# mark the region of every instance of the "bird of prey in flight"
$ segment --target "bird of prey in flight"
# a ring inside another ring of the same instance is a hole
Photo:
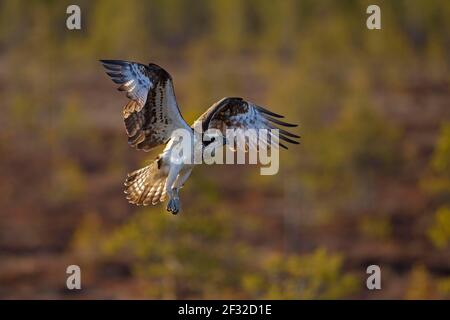
[[[123,108],[123,116],[129,145],[139,150],[148,151],[162,144],[166,144],[164,151],[152,162],[147,166],[129,173],[124,184],[126,197],[130,203],[138,205],[154,205],[165,200],[168,195],[167,211],[177,215],[180,209],[179,191],[189,176],[195,164],[187,161],[175,161],[171,155],[173,150],[181,142],[175,133],[182,129],[188,132],[192,141],[196,140],[195,128],[199,126],[204,133],[209,129],[217,129],[225,135],[225,129],[267,129],[270,133],[274,129],[278,130],[277,137],[269,135],[266,144],[273,146],[269,141],[276,141],[277,145],[287,149],[280,141],[296,144],[298,136],[276,126],[293,127],[297,126],[279,120],[282,116],[241,98],[235,97],[224,98],[214,104],[190,126],[186,123],[181,114],[176,101],[173,83],[170,74],[158,65],[151,63],[147,65],[123,60],[100,60],[113,82],[119,85],[118,90],[126,92],[129,101]],[[246,141],[246,149],[256,145]],[[205,147],[209,142],[203,141],[199,142]],[[224,139],[223,146],[231,142]]]

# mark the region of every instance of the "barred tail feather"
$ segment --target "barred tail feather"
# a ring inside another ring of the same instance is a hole
[[[158,167],[157,161],[154,161],[152,164],[128,174],[127,178],[124,184],[125,188],[124,192],[128,201],[133,204],[140,205],[147,205],[151,204],[154,205],[165,200],[166,196],[165,185],[167,177]]]

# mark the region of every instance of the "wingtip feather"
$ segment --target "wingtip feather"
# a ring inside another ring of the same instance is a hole
[[[295,124],[289,123],[276,119],[266,116],[265,117],[266,119],[276,124],[287,127],[296,127],[299,125]]]
[[[254,105],[255,108],[259,111],[267,115],[272,116],[278,118],[284,118],[284,116],[273,112],[262,107],[257,105]]]

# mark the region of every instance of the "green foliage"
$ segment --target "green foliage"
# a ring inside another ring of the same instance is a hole
[[[450,277],[444,277],[437,280],[437,291],[439,292],[443,299],[449,299],[450,297]]]
[[[408,287],[404,298],[413,300],[420,299],[432,299],[434,296],[434,285],[433,280],[429,273],[426,267],[422,265],[415,265],[411,271],[408,278],[408,282],[409,286]]]
[[[323,249],[317,249],[316,251],[305,255],[284,255],[276,253],[263,258],[261,269],[259,272],[249,273],[243,279],[245,289],[252,294],[252,297],[267,299],[335,299],[349,296],[357,291],[358,281],[355,276],[342,271],[342,256],[338,254],[332,254]]]
[[[407,280],[408,284],[408,288],[406,290],[404,298],[417,300],[418,299],[448,299],[450,296],[450,277],[439,277],[433,276],[429,269],[423,265],[417,264],[413,266],[410,272]]]
[[[375,217],[366,215],[360,219],[359,224],[359,229],[361,233],[365,236],[369,238],[380,240],[387,240],[392,234],[392,228],[391,223],[388,217],[382,216],[384,217]]]
[[[450,122],[445,122],[442,126],[441,131],[436,144],[436,148],[433,155],[432,159],[431,164],[432,169],[437,173],[441,175],[450,179]]]
[[[436,212],[434,218],[433,224],[429,228],[427,233],[429,238],[435,246],[442,249],[448,247],[450,243],[450,208],[446,207],[440,207]]]
[[[305,187],[313,192],[317,200],[326,205],[336,208],[343,206],[348,206],[348,203],[361,204],[367,203],[368,191],[374,188],[376,174],[383,174],[388,175],[393,174],[401,162],[400,145],[400,131],[371,107],[362,103],[348,102],[333,123],[319,130],[315,129],[309,133],[307,145],[303,147],[305,153],[304,166],[299,169],[301,180]],[[324,203],[322,199],[325,194],[328,198]]]
[[[58,166],[53,168],[51,184],[47,196],[51,199],[51,203],[58,204],[73,203],[80,200],[85,195],[86,189],[86,179],[81,169],[76,162],[66,159],[58,163]]]
[[[100,218],[98,214],[94,212],[88,212],[81,217],[79,224],[74,233],[72,237],[72,240],[70,245],[73,252],[77,254],[79,258],[83,259],[83,262],[90,261],[94,261],[102,256],[101,246],[101,242],[103,238],[103,232],[102,223]]]
[[[87,117],[84,110],[80,106],[80,102],[73,98],[72,99],[68,99],[67,103],[59,108],[55,113],[54,118],[55,123],[54,127],[57,135],[61,142],[74,142],[78,139],[86,139],[89,133],[87,129],[88,127],[86,122],[88,121]]]
[[[421,183],[422,188],[436,198],[446,200],[450,195],[450,123],[444,122],[441,128],[439,136],[437,137],[436,146],[429,164],[429,170],[422,180]]]
[[[146,39],[146,30],[142,23],[145,19],[144,12],[141,8],[142,4],[140,1],[132,0],[127,2],[125,7],[122,1],[112,0],[100,0],[92,3],[91,11],[86,10],[86,12],[94,12],[89,17],[90,26],[88,29],[88,39],[87,48],[93,49],[92,56],[105,55],[122,55],[129,54],[129,48],[133,48],[133,52],[137,53],[142,51],[145,47]]]
[[[336,135],[338,137],[337,146],[345,156],[341,164],[353,168],[357,174],[361,175],[371,170],[381,171],[386,170],[392,170],[397,163],[399,136],[397,130],[384,118],[371,108],[363,105],[359,106],[351,106],[345,107],[337,124]]]
[[[236,287],[238,283],[244,257],[236,247],[230,233],[231,223],[230,216],[221,209],[208,211],[201,207],[196,210],[189,212],[189,219],[183,219],[163,213],[159,210],[147,210],[143,211],[122,228],[116,231],[105,243],[105,251],[110,254],[120,253],[132,256],[135,276],[146,281],[149,296],[153,298],[208,297],[223,298]]]
[[[234,227],[229,215],[221,211],[208,213],[208,223],[204,222],[206,212],[190,212],[189,219],[180,220],[176,217],[149,210],[141,212],[135,219],[115,232],[106,240],[104,248],[106,253],[113,256],[132,256],[134,276],[145,281],[149,298],[177,298],[181,297],[222,298],[234,296],[252,298],[285,299],[307,299],[316,298],[327,299],[347,297],[357,291],[357,277],[342,271],[342,255],[331,254],[322,249],[310,254],[302,255],[273,253],[260,255],[260,251],[255,251],[246,244],[236,242],[231,232]]]

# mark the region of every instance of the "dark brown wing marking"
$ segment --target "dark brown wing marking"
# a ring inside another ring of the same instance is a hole
[[[292,133],[280,128],[276,125],[287,127],[296,127],[297,125],[278,120],[283,116],[270,111],[262,107],[246,101],[238,97],[233,97],[229,98],[224,98],[216,103],[205,112],[197,121],[201,122],[203,131],[212,128],[219,129],[223,133],[228,129],[276,129],[279,131],[278,144],[287,150],[287,146],[279,142],[281,140],[293,144],[298,144],[299,142],[293,139],[301,137]],[[273,135],[272,139],[277,139]]]
[[[173,87],[172,79],[169,73],[155,64],[144,65],[139,63],[119,60],[100,60],[108,71],[107,73],[115,83],[120,84],[118,90],[127,92],[127,96],[130,100],[123,109],[123,114],[126,130],[129,137],[128,141],[131,146],[141,150],[147,151],[159,145],[167,142],[170,138],[173,131],[179,128],[190,128],[182,117],[177,104]]]

